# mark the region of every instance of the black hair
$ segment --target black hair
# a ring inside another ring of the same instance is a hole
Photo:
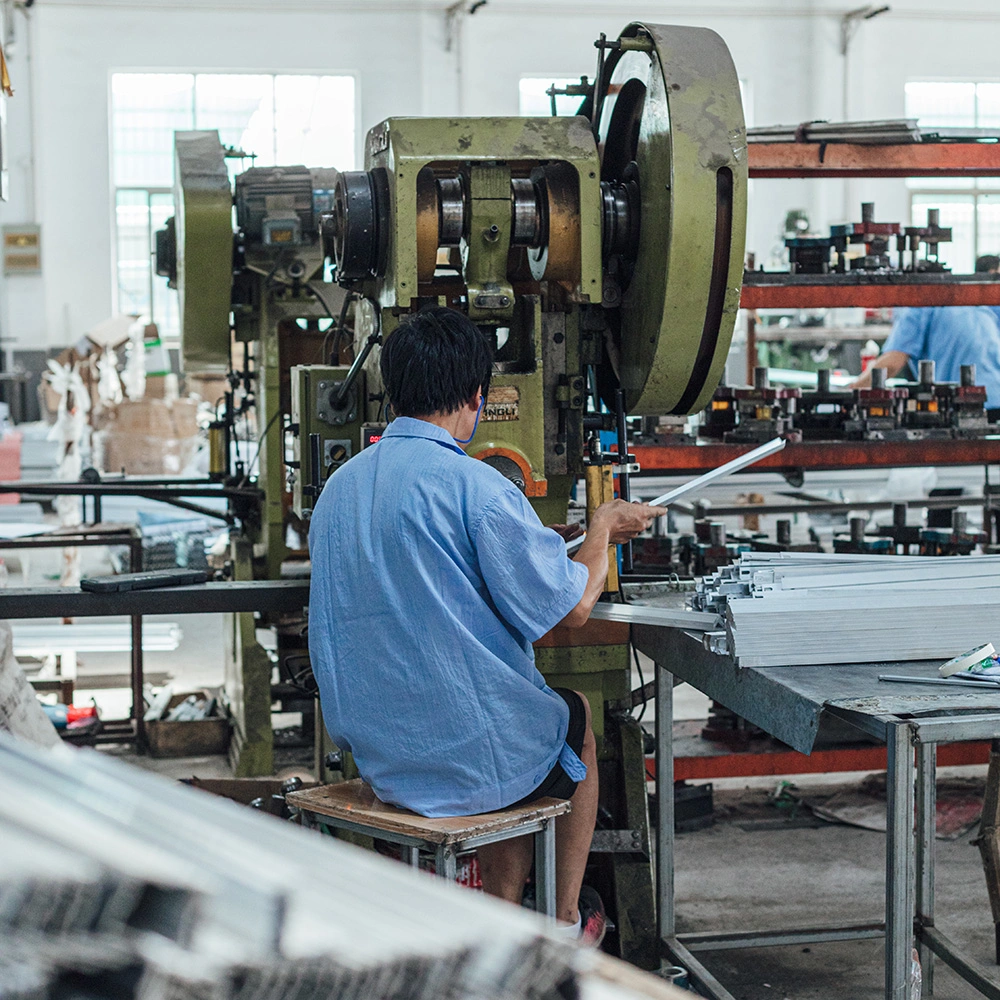
[[[395,416],[425,416],[437,413],[450,413],[458,410],[472,399],[480,388],[487,395],[492,365],[492,348],[483,332],[463,314],[444,307],[425,307],[402,324],[385,339],[380,358],[381,377]]]
[[[975,271],[978,273],[986,273],[1000,270],[1000,256],[994,255],[984,255],[977,258],[975,265]]]

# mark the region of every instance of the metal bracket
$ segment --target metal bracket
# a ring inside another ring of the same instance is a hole
[[[344,383],[321,381],[317,385],[316,416],[322,421],[333,426],[339,426],[355,421],[357,417],[357,394],[353,387],[350,388],[343,403],[338,407],[337,402],[337,397]]]
[[[643,835],[641,829],[633,829],[629,830],[595,830],[591,845],[591,853],[636,853],[643,854],[647,853],[643,840]]]

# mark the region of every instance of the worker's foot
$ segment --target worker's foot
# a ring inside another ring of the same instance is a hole
[[[592,887],[585,885],[581,887],[578,905],[581,925],[579,943],[585,947],[598,948],[604,939],[607,928],[607,920],[603,903],[598,893]]]

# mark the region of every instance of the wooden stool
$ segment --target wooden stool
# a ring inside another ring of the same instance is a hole
[[[288,793],[286,801],[301,812],[303,825],[313,828],[342,829],[390,842],[406,849],[411,867],[418,867],[421,848],[434,854],[436,875],[453,881],[457,874],[456,857],[461,852],[507,839],[530,834],[534,836],[536,899],[536,911],[555,918],[555,818],[570,811],[570,801],[549,798],[491,813],[463,817],[427,818],[380,801],[367,783],[360,779]]]

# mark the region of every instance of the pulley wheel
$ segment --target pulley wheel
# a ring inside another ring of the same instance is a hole
[[[376,168],[370,171],[349,171],[340,173],[335,190],[332,223],[332,238],[338,281],[355,281],[384,273],[388,236],[388,187],[383,168]]]
[[[542,212],[542,245],[528,250],[529,267],[535,280],[557,281],[562,280],[576,281],[579,275],[581,251],[579,185],[575,170],[568,163],[556,162],[537,169],[532,174],[532,181],[541,190],[540,204]]]
[[[637,185],[640,205],[638,236],[628,253],[606,263],[606,278],[621,284],[621,299],[606,295],[612,338],[607,361],[624,392],[627,411],[639,414],[692,413],[706,405],[723,372],[738,308],[745,246],[747,166],[745,128],[738,79],[727,47],[718,35],[709,29],[633,23],[622,32],[623,48],[609,53],[601,83],[601,117],[602,181],[612,185]]]

